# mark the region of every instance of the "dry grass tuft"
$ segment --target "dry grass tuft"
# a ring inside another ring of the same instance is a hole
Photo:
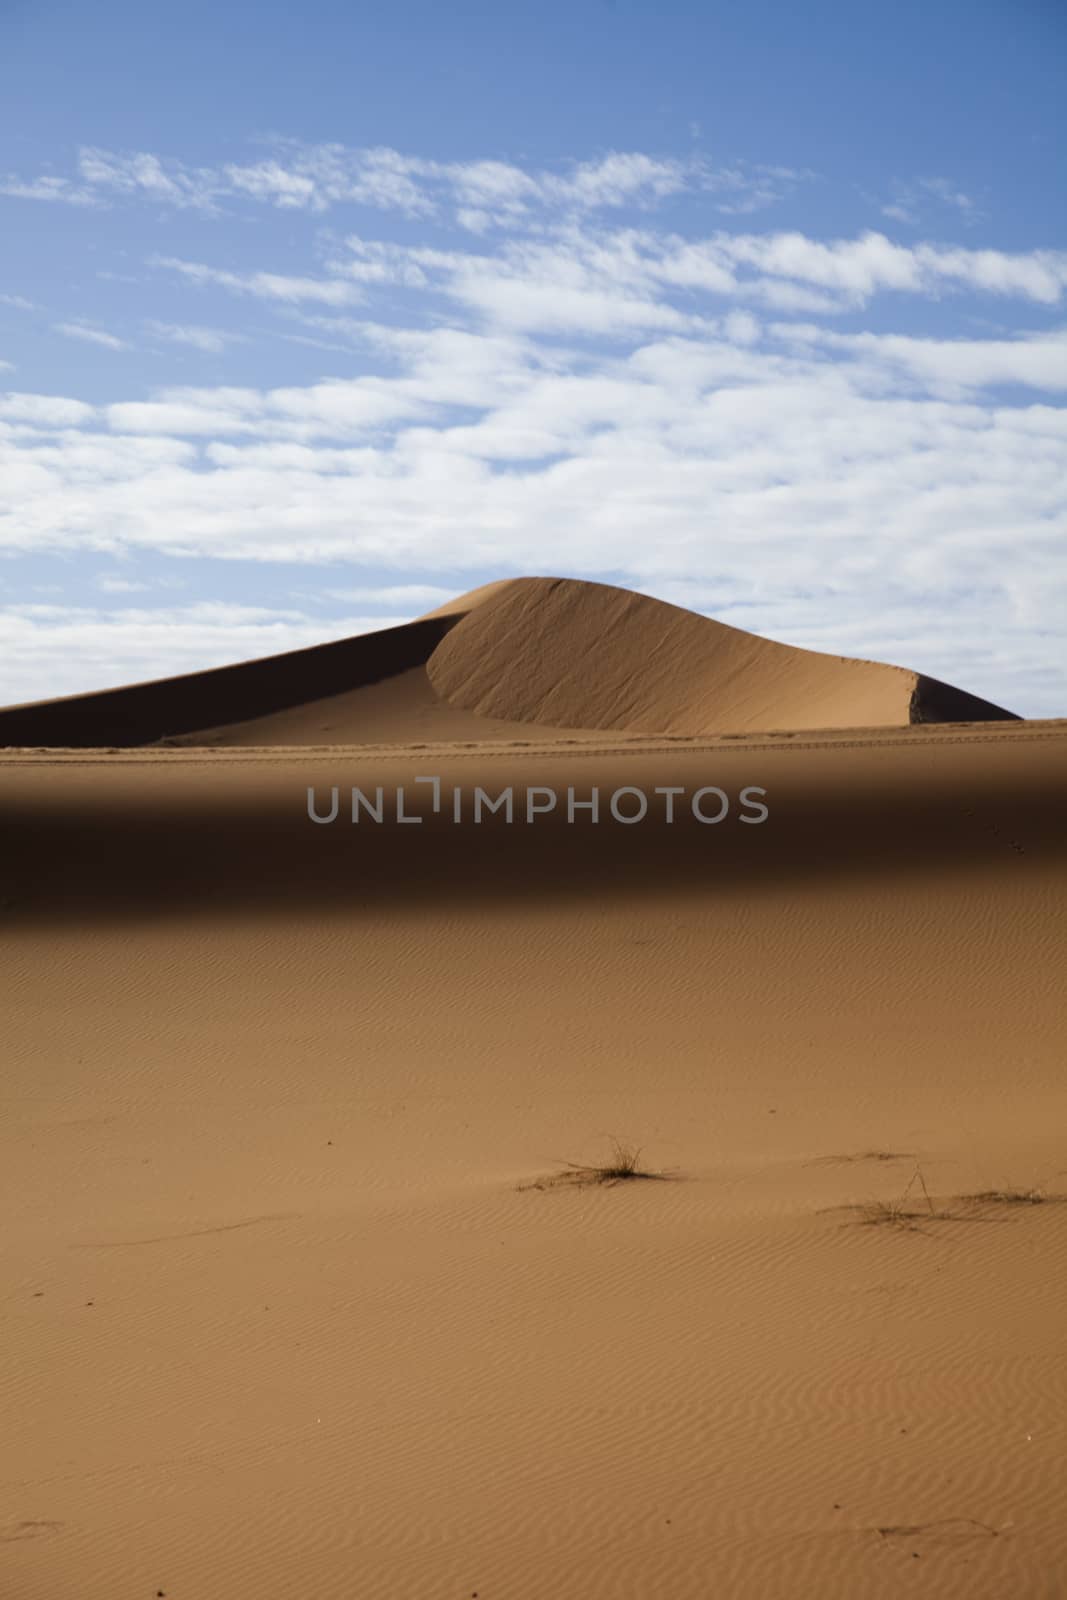
[[[990,1217],[980,1215],[984,1209],[1008,1206],[1033,1206],[1048,1203],[1067,1202],[1067,1195],[1050,1195],[1043,1183],[1027,1188],[1007,1185],[957,1197],[952,1206],[934,1206],[920,1165],[916,1165],[912,1176],[901,1195],[897,1199],[869,1201],[847,1208],[857,1213],[857,1220],[861,1225],[893,1227],[904,1231],[925,1232],[930,1223],[992,1221]]]
[[[927,1213],[903,1206],[900,1202],[879,1200],[864,1203],[855,1208],[858,1212],[858,1219],[861,1224],[868,1226],[890,1226],[916,1232]]]
[[[920,1166],[916,1165],[913,1174],[901,1195],[893,1200],[873,1200],[848,1208],[858,1213],[857,1221],[863,1226],[884,1226],[911,1232],[924,1232],[929,1222],[957,1220],[953,1212],[935,1207]],[[920,1190],[924,1203],[919,1202]]]
[[[1046,1184],[1043,1182],[1028,1188],[1008,1185],[979,1192],[960,1197],[963,1203],[974,1206],[1034,1206],[1044,1204],[1054,1204],[1067,1202],[1067,1196],[1060,1194],[1050,1194]]]
[[[1048,1197],[1041,1188],[1025,1189],[1005,1188],[986,1191],[963,1197],[968,1201],[976,1203],[1011,1204],[1025,1204],[1034,1205],[1044,1203]]]
[[[568,1161],[560,1162],[561,1170],[550,1176],[519,1186],[524,1189],[544,1189],[563,1186],[598,1186],[611,1187],[623,1182],[640,1181],[664,1181],[667,1173],[644,1168],[641,1164],[642,1148],[612,1138],[610,1156],[602,1163],[585,1164]]]

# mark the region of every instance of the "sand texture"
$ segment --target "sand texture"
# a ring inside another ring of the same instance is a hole
[[[537,580],[494,587],[404,630],[219,674],[0,714],[0,729],[38,732],[1,754],[0,986],[3,994],[0,1593],[7,1600],[543,1600],[897,1600],[1056,1600],[1067,1591],[1067,1077],[1064,1073],[1067,723],[1014,721],[992,708],[933,723],[914,716],[915,674],[773,647],[638,597]],[[766,789],[767,822],[663,820],[454,823],[419,776],[452,790],[678,788]],[[417,823],[347,821],[350,788],[404,794]],[[589,1182],[615,1138],[639,1147],[647,1179]],[[336,823],[308,820],[307,787],[343,800]]]

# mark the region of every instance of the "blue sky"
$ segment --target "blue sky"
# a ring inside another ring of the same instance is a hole
[[[1067,715],[1067,259],[1062,149],[1067,12],[1043,0],[979,4],[641,4],[626,0],[567,5],[80,5],[0,0],[0,701],[42,697],[240,659],[398,621],[493,576],[547,571],[628,584],[788,642],[918,667],[1032,715]]]

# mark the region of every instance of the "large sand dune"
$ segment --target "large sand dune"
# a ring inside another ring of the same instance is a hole
[[[135,746],[171,739],[218,745],[394,742],[516,736],[527,723],[552,729],[699,734],[1011,719],[1013,713],[909,670],[806,651],[767,640],[631,591],[573,580],[530,578],[489,584],[408,625],[266,659],[125,688],[0,711],[0,744],[20,746]]]
[[[502,585],[470,607],[432,653],[426,669],[434,687],[449,703],[487,715],[556,726],[694,734],[728,731],[906,725],[911,723],[1010,718],[1011,713],[916,673],[887,665],[826,655],[779,644],[637,593],[604,585],[552,579],[525,579]]]
[[[627,633],[628,604],[605,591],[599,652],[557,701],[528,626],[533,589],[497,588],[458,612],[401,630],[389,674],[320,696],[366,668],[359,641],[312,656],[296,685],[270,665],[273,708],[251,717],[239,668],[224,703],[199,678],[167,691],[170,717],[209,730],[221,702],[237,749],[90,749],[104,697],[60,703],[69,747],[0,754],[0,960],[6,1060],[0,1163],[4,1253],[0,1590],[5,1600],[204,1600],[541,1600],[898,1600],[1048,1600],[1067,1592],[1065,1295],[1066,1193],[1063,946],[1067,925],[1067,724],[990,720],[908,726],[909,674],[859,680],[896,727],[695,736],[634,731],[666,706],[671,676],[649,642],[648,672],[625,688],[607,617]],[[631,825],[553,810],[526,821],[451,821],[450,795],[541,788],[577,792],[765,788],[767,822],[701,824],[686,804]],[[694,623],[671,614],[654,625],[682,652],[672,703],[680,718],[714,716]],[[597,1162],[613,1136],[639,1144],[660,1181],[558,1183],[562,1161]],[[415,823],[347,821],[351,787],[404,798]],[[580,704],[584,716],[633,718],[619,731],[554,732],[540,722]],[[575,669],[576,600],[539,591]],[[122,710],[130,744],[153,728],[152,686]],[[812,666],[807,705],[855,714]],[[342,801],[335,823],[309,821],[307,787],[325,812],[334,785]],[[329,738],[360,705],[362,744]],[[738,680],[731,716],[764,714]],[[994,1197],[1011,1188],[1047,1196],[1041,1205]],[[413,704],[426,725],[404,742]]]

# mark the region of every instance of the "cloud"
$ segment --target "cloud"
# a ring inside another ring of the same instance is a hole
[[[451,191],[452,201],[462,207],[474,207],[495,219],[516,217],[536,205],[587,211],[632,203],[649,204],[701,184],[703,170],[697,163],[652,158],[643,154],[614,152],[594,161],[574,163],[561,173],[542,171],[529,172],[498,160],[436,166],[435,174]]]
[[[126,350],[130,348],[127,342],[103,330],[79,322],[61,322],[52,325],[54,330],[66,337],[76,339],[116,351]]]
[[[97,198],[90,189],[75,186],[70,180],[60,177],[44,176],[29,180],[22,180],[10,174],[0,178],[0,195],[16,198],[62,203],[79,206],[89,206],[96,203]]]
[[[428,216],[435,210],[435,203],[417,180],[433,171],[435,164],[408,157],[388,148],[352,150],[338,144],[304,146],[295,141],[284,141],[279,157],[244,166],[230,163],[223,171],[232,191],[287,209],[305,209],[321,213],[338,204],[361,204],[387,210],[396,210],[409,217]]]
[[[954,208],[968,217],[976,211],[976,203],[974,199],[958,188],[949,179],[942,177],[929,177],[917,180],[919,187],[940,200],[946,205]]]
[[[316,279],[265,272],[237,273],[171,257],[154,257],[151,264],[180,273],[188,279],[203,285],[213,284],[235,292],[266,300],[292,304],[309,301],[338,306],[351,305],[364,299],[363,293],[354,283],[339,279]]]
[[[0,415],[68,429],[52,443],[45,437],[7,441],[7,481],[14,486],[4,528],[24,534],[30,521],[40,548],[94,544],[263,559],[371,560],[389,551],[401,567],[433,565],[442,548],[465,570],[489,558],[520,569],[561,562],[591,573],[609,564],[640,572],[745,570],[753,553],[803,581],[825,573],[827,550],[851,530],[864,528],[885,563],[911,548],[944,547],[1009,512],[1014,525],[1047,531],[1064,513],[1065,489],[1049,452],[1067,437],[1067,412],[1041,405],[993,409],[872,385],[869,373],[810,350],[776,352],[735,324],[715,335],[654,337],[619,357],[557,357],[549,367],[526,355],[524,341],[446,332],[394,337],[398,375],[271,390],[210,388],[165,391],[157,400],[79,409],[76,402],[0,403]],[[872,560],[845,539],[837,565],[843,579]],[[17,484],[20,471],[40,474],[30,518]]]
[[[720,234],[699,241],[636,229],[601,232],[571,226],[544,237],[511,237],[491,251],[453,251],[387,244],[350,235],[346,241],[348,257],[335,259],[331,268],[366,285],[388,282],[433,290],[503,325],[548,331],[566,328],[601,333],[614,329],[696,326],[707,312],[692,297],[745,300],[787,311],[836,312],[863,307],[877,294],[889,292],[928,297],[956,289],[1021,298],[1048,305],[1059,303],[1067,282],[1067,252],[1038,251],[1027,255],[928,246],[903,247],[876,233],[827,243],[798,233]]]
[[[146,153],[119,155],[85,146],[79,151],[78,164],[81,179],[91,189],[103,189],[125,194],[138,194],[169,205],[210,210],[214,207],[217,184],[213,174],[205,169],[190,169],[175,161],[165,165],[157,156]]]
[[[442,296],[498,326],[527,331],[625,335],[635,329],[698,329],[720,300],[739,300],[788,312],[835,313],[859,309],[883,292],[932,298],[953,291],[982,292],[1050,305],[1060,302],[1067,282],[1067,252],[1038,251],[1023,255],[922,245],[902,246],[877,233],[826,242],[798,233],[722,233],[696,240],[631,228],[606,232],[572,224],[535,236],[510,236],[492,249],[473,251],[398,245],[351,235],[345,240],[347,254],[330,261],[330,280],[353,279],[366,288],[389,283]]]
[[[748,215],[777,203],[786,194],[803,182],[812,180],[816,175],[809,170],[799,170],[776,166],[751,166],[743,164],[731,168],[707,172],[703,188],[722,195],[715,208],[724,215]]]
[[[515,220],[543,207],[584,211],[627,204],[650,204],[686,189],[706,186],[711,176],[697,163],[653,158],[639,153],[611,152],[594,161],[573,162],[556,171],[526,169],[501,160],[443,162],[408,156],[389,148],[352,149],[338,144],[304,146],[287,140],[275,157],[250,165],[228,164],[223,173],[233,190],[287,209],[326,210],[342,202],[398,211],[409,217],[426,217],[454,207],[470,227]],[[738,175],[730,174],[729,185],[742,182]]]
[[[967,224],[976,223],[983,215],[977,201],[948,178],[935,176],[917,178],[908,182],[894,180],[891,185],[892,201],[881,206],[882,213],[891,219],[917,226],[930,208],[953,211]]]
[[[97,576],[94,580],[96,588],[105,593],[121,594],[145,592],[151,589],[152,584],[105,573]]]
[[[461,226],[477,231],[551,210],[578,213],[625,206],[648,208],[688,190],[715,196],[714,205],[725,213],[744,213],[771,204],[812,174],[783,167],[739,163],[717,167],[702,158],[655,157],[639,152],[609,151],[593,160],[561,162],[556,168],[529,169],[497,158],[445,162],[409,155],[390,147],[351,147],[338,143],[307,144],[294,139],[277,139],[272,154],[254,162],[226,162],[216,167],[196,167],[148,152],[120,153],[84,146],[77,156],[78,180],[48,175],[29,179],[10,175],[0,186],[0,193],[86,205],[126,197],[215,214],[225,202],[251,200],[283,209],[323,213],[339,205],[357,205],[422,219],[454,213]]]
[[[75,428],[91,423],[97,415],[94,407],[76,399],[27,393],[8,392],[0,394],[0,422],[46,428]]]
[[[19,295],[7,293],[0,293],[0,305],[4,305],[15,309],[27,311],[37,309],[35,303]]]
[[[511,325],[540,325],[557,301],[556,325],[575,326],[588,314],[598,330],[613,315],[622,325],[679,326],[686,308],[662,305],[664,291],[727,295],[795,313],[858,309],[880,293],[935,296],[963,291],[1018,297],[1049,306],[1060,303],[1067,280],[1067,251],[1016,253],[895,242],[879,231],[826,241],[797,232],[716,232],[701,240],[631,228],[597,232],[595,217],[623,207],[646,211],[682,194],[701,195],[723,215],[747,216],[814,175],[799,169],[611,151],[593,160],[564,162],[555,169],[528,167],[498,159],[440,162],[381,147],[363,148],[278,140],[269,156],[252,163],[195,168],[148,153],[121,154],[85,147],[79,157],[79,195],[145,197],[162,204],[211,212],[226,200],[253,200],[283,209],[320,213],[342,204],[369,206],[418,220],[453,221],[463,232],[483,239],[500,227],[509,230],[497,252],[442,251],[354,238],[348,262],[334,261],[326,277],[239,271],[169,256],[161,262],[190,279],[276,303],[348,306],[363,298],[359,286],[393,281],[412,288],[427,281],[469,303],[477,293],[490,314]],[[900,221],[916,221],[920,202],[974,218],[976,201],[945,176],[929,176],[896,185],[887,213]],[[40,178],[43,196],[72,198],[70,179]]]
[[[712,258],[751,268],[760,274],[786,278],[843,294],[852,304],[864,305],[878,292],[890,291],[930,295],[949,287],[1016,297],[1050,305],[1058,303],[1067,284],[1067,251],[1036,251],[1024,254],[928,245],[904,246],[892,242],[883,234],[869,231],[858,238],[823,242],[795,232],[760,235],[719,235],[706,246]]]
[[[327,590],[325,594],[330,598],[366,607],[381,607],[412,617],[418,612],[435,608],[454,598],[455,591],[444,587],[426,584],[404,584],[398,585],[345,587]]]
[[[1067,392],[1067,331],[1012,339],[949,340],[866,333],[844,335],[809,325],[777,325],[773,331],[785,340],[800,344],[823,344],[859,360],[870,359],[877,369],[896,369],[908,375],[918,385],[952,393],[1003,385],[1019,385],[1049,392]]]
[[[115,432],[212,437],[233,434],[256,434],[269,439],[360,438],[387,423],[397,423],[426,409],[410,386],[376,378],[324,381],[314,385],[264,390],[230,388],[178,388],[163,390],[153,401],[116,403],[105,408],[109,425]]]
[[[150,319],[145,325],[148,332],[157,338],[172,343],[189,346],[207,353],[220,353],[230,344],[242,341],[243,336],[234,332],[192,324],[171,324]]]

